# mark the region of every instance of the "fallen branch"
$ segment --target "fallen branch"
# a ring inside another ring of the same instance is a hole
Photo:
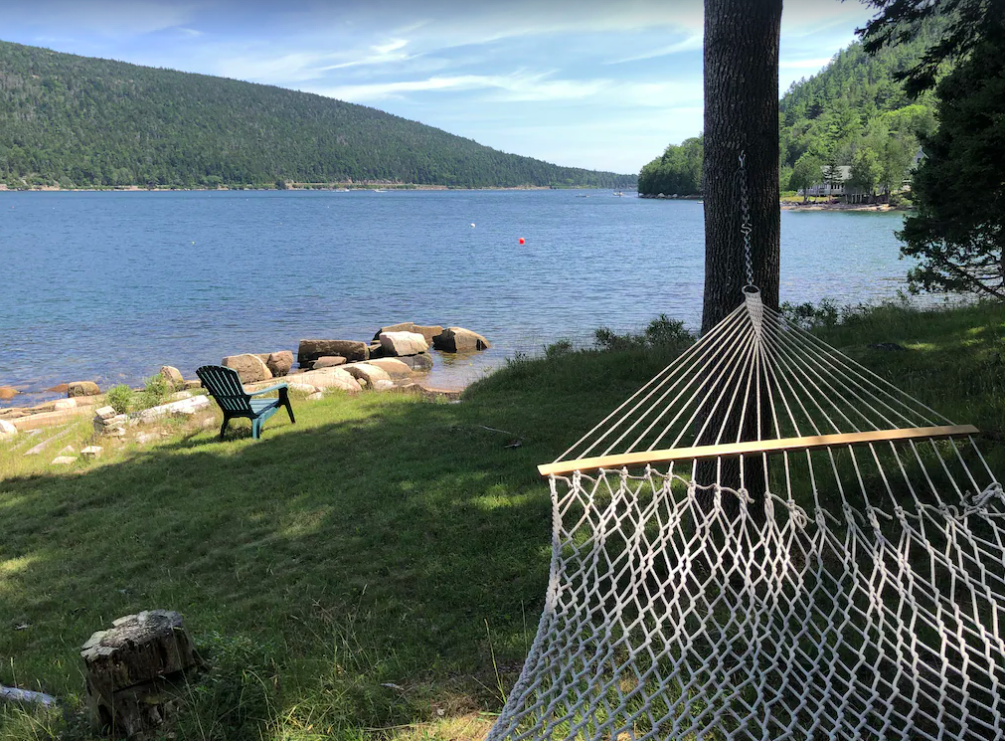
[[[45,707],[52,707],[59,703],[57,699],[44,693],[27,690],[0,685],[0,700],[9,702],[28,703],[35,703],[40,704]]]

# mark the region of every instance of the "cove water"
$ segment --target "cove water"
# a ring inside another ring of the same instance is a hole
[[[380,326],[403,321],[466,327],[487,336],[493,349],[469,357],[435,353],[432,384],[461,386],[518,351],[534,353],[561,337],[586,345],[599,325],[622,331],[640,329],[660,312],[698,326],[703,282],[703,208],[699,202],[613,197],[610,191],[557,191],[223,192],[44,192],[0,194],[0,261],[5,297],[0,306],[0,383],[33,392],[74,380],[96,380],[103,388],[118,383],[138,384],[165,364],[175,365],[190,379],[196,367],[235,353],[296,350],[299,338],[370,339]],[[782,301],[803,302],[830,298],[840,304],[895,298],[910,264],[900,260],[895,232],[903,221],[896,213],[782,212]]]

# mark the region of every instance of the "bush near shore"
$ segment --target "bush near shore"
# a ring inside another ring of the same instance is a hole
[[[83,687],[78,649],[88,636],[119,616],[157,607],[180,610],[211,669],[194,681],[173,732],[178,739],[293,739],[481,738],[498,712],[533,639],[547,584],[551,527],[548,489],[535,471],[665,365],[686,339],[669,320],[613,350],[576,351],[565,345],[541,358],[520,358],[469,388],[459,405],[385,393],[333,398],[297,406],[297,426],[277,414],[260,443],[247,436],[219,444],[214,430],[185,431],[154,447],[126,449],[68,473],[36,475],[11,466],[11,453],[0,444],[0,504],[4,525],[0,556],[0,683],[45,691],[62,699],[68,712],[0,707],[0,739],[91,739],[80,712]],[[896,305],[853,310],[793,308],[792,316],[862,363],[957,422],[975,424],[984,431],[983,449],[993,470],[1005,471],[1002,420],[1005,416],[1005,306],[980,304],[947,310],[919,311]],[[668,344],[645,337],[672,337]]]

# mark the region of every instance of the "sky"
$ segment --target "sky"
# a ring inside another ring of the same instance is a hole
[[[501,150],[566,165],[632,174],[672,144],[700,133],[702,126],[702,3],[695,0],[170,0],[1,0],[0,39],[73,53],[281,86],[363,104],[447,130]],[[870,11],[856,0],[785,0],[781,41],[780,89],[819,71],[869,17]]]

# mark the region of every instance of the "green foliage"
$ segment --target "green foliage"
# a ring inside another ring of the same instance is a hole
[[[908,274],[912,290],[973,292],[1005,300],[1005,158],[1005,19],[985,25],[983,38],[970,55],[938,84],[940,129],[924,141],[926,155],[917,172],[912,193],[918,211],[906,220],[900,236],[904,241],[902,254],[920,259],[920,264]]]
[[[566,339],[560,339],[546,346],[544,356],[548,359],[554,359],[570,353],[573,351],[573,346],[572,342]]]
[[[160,374],[156,374],[146,379],[144,385],[144,389],[136,396],[135,403],[136,410],[144,410],[158,405],[165,402],[172,391],[166,378]]]
[[[367,107],[281,88],[54,52],[0,41],[0,180],[12,188],[58,183],[66,187],[94,186],[215,187],[220,185],[277,187],[286,181],[316,183],[379,181],[471,187],[506,186],[587,186],[625,188],[635,185],[636,176],[560,167],[539,160],[507,154],[455,135]]]
[[[695,342],[694,334],[686,329],[682,321],[672,319],[661,313],[657,318],[651,321],[642,334],[625,333],[621,336],[605,326],[595,330],[595,344],[598,349],[609,351],[622,351],[640,349],[681,349]]]
[[[817,304],[809,302],[798,304],[784,302],[780,308],[785,319],[792,324],[808,330],[834,327],[838,322],[841,316],[841,312],[837,305],[828,299],[824,299]]]
[[[897,72],[896,79],[904,82],[905,92],[913,97],[933,88],[948,64],[965,59],[979,43],[983,31],[989,23],[1001,22],[1003,10],[1001,0],[863,0],[880,11],[860,31],[867,53],[876,54],[887,48],[915,41],[931,23],[938,21],[944,29],[940,35],[926,44],[923,52],[911,66]]]
[[[638,187],[639,193],[645,195],[657,195],[661,193],[668,196],[672,195],[687,196],[697,195],[702,192],[703,136],[686,139],[680,146],[670,144],[661,156],[644,166],[639,174]]]
[[[838,53],[821,73],[793,84],[780,101],[780,187],[799,190],[827,180],[834,184],[842,183],[841,166],[852,164],[855,153],[864,148],[872,151],[876,163],[870,162],[867,180],[888,194],[900,189],[918,148],[918,136],[931,133],[936,127],[933,97],[929,94],[912,101],[897,76],[917,62],[931,43],[936,43],[946,23],[931,20],[921,26],[913,39],[870,56],[858,42]],[[642,167],[638,185],[640,194],[691,195],[701,193],[702,136],[668,147],[662,156]]]
[[[880,179],[881,169],[879,159],[874,151],[866,146],[862,146],[854,153],[851,166],[850,185],[864,193],[870,195],[874,193],[876,186]]]
[[[124,414],[128,412],[134,401],[134,391],[127,385],[121,384],[111,388],[108,392],[106,398],[107,404],[113,407],[118,414]]]
[[[71,474],[57,472],[41,457],[0,445],[0,506],[5,514],[0,560],[5,566],[2,601],[6,623],[29,628],[0,630],[0,683],[46,691],[64,701],[53,714],[0,703],[0,739],[95,739],[86,729],[79,650],[82,640],[114,618],[156,605],[179,609],[209,667],[187,687],[179,713],[157,738],[233,740],[481,739],[500,707],[493,658],[507,686],[516,680],[544,605],[550,555],[549,492],[534,466],[554,456],[673,360],[673,352],[588,352],[509,365],[468,388],[463,404],[439,404],[404,395],[335,395],[297,407],[297,425],[279,416],[265,441],[217,441],[215,430],[188,431],[140,450],[108,446],[104,457]],[[947,417],[979,426],[992,439],[1000,438],[1005,417],[1005,305],[987,302],[948,311],[917,311],[893,305],[856,313],[817,334]],[[984,452],[992,471],[1005,471],[1005,446],[989,445]],[[79,436],[62,437],[59,444],[86,444],[90,420],[78,420]],[[520,447],[487,428],[510,431],[524,440]],[[905,352],[871,349],[882,342],[896,342]]]
[[[813,184],[828,180],[835,184],[840,182],[840,166],[853,164],[856,154],[863,149],[870,150],[875,158],[869,165],[868,181],[888,193],[899,190],[918,149],[918,137],[931,132],[936,127],[933,96],[925,95],[913,102],[896,76],[917,62],[928,45],[938,39],[944,24],[930,22],[920,29],[916,39],[881,51],[875,57],[867,54],[861,43],[854,43],[836,55],[829,65],[817,75],[793,84],[780,101],[780,133],[781,165],[795,168],[802,158],[818,162],[821,168],[813,179]],[[807,170],[799,179],[801,184],[810,175]]]
[[[794,164],[788,184],[794,195],[798,190],[805,190],[820,182],[821,175],[823,166],[820,159],[814,154],[806,151]]]

